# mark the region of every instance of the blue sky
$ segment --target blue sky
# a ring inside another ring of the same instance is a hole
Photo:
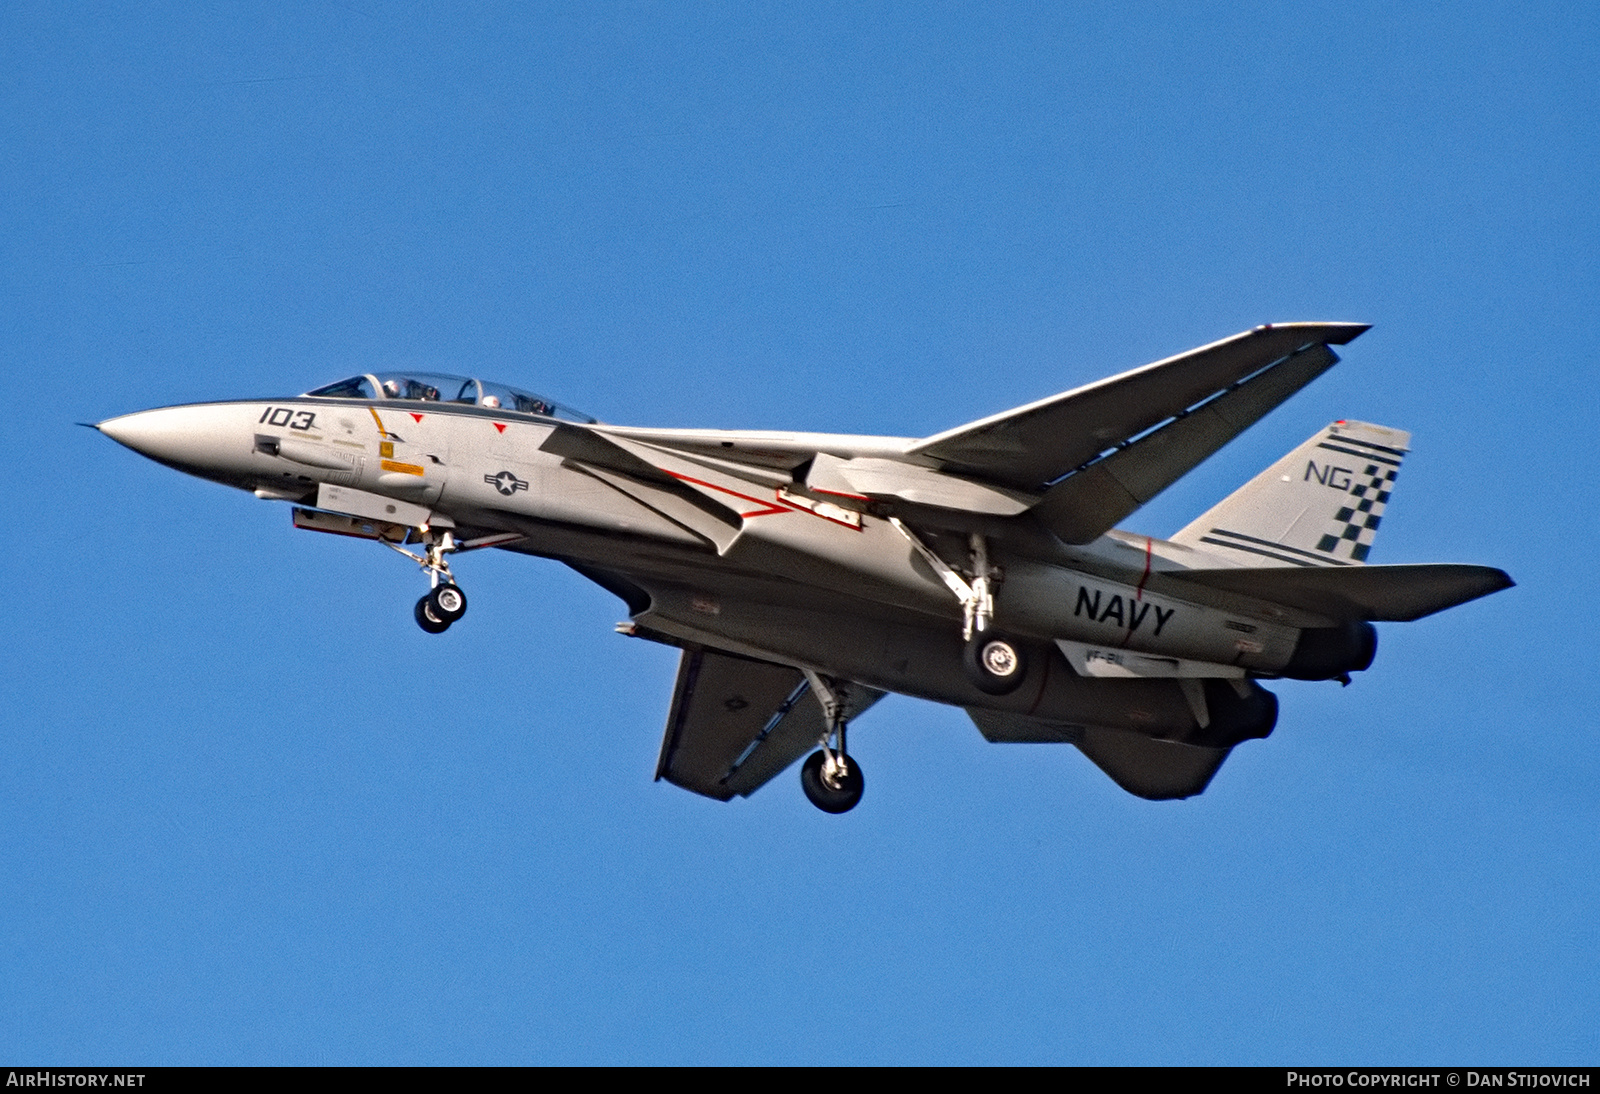
[[[6,5],[0,18],[0,357],[13,396],[3,452],[11,567],[0,750],[0,1058],[33,1063],[706,1062],[1593,1063],[1600,1048],[1600,745],[1596,745],[1594,445],[1600,17],[1584,5],[663,5],[426,5]],[[1128,797],[1068,746],[987,746],[959,711],[892,697],[851,732],[869,790],[848,817],[818,814],[787,774],[749,800],[721,806],[650,780],[675,668],[672,652],[611,633],[623,606],[558,565],[485,552],[460,564],[472,614],[441,640],[414,627],[415,571],[373,545],[292,531],[285,507],[177,475],[72,424],[157,405],[299,391],[353,372],[404,365],[483,375],[551,394],[611,422],[923,435],[1267,322],[1317,319],[1373,322],[1338,367],[1126,523],[1167,535],[1327,421],[1348,416],[1412,430],[1414,443],[1372,561],[1488,563],[1511,571],[1518,588],[1416,624],[1382,626],[1378,663],[1352,685],[1282,683],[1278,731],[1239,748],[1203,797],[1159,805]]]

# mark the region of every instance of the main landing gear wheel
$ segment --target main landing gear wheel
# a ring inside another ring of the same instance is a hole
[[[801,770],[801,783],[806,796],[818,809],[831,814],[842,814],[854,808],[860,802],[864,789],[864,781],[859,763],[843,753],[835,753],[834,764],[829,764],[829,753],[819,749],[806,760]]]
[[[1014,640],[991,631],[978,631],[966,642],[963,653],[963,666],[972,683],[987,694],[996,695],[1008,694],[1021,685],[1026,674],[1026,661],[1021,647]]]
[[[425,598],[431,615],[444,622],[447,626],[458,620],[464,615],[467,605],[466,597],[459,587],[452,583],[439,583]]]
[[[436,634],[444,632],[450,625],[450,620],[440,619],[431,605],[432,593],[417,600],[414,611],[414,617],[420,628],[429,633]]]

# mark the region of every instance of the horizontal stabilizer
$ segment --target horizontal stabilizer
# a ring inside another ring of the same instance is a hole
[[[1060,723],[1016,713],[968,707],[967,712],[985,739],[993,743],[1075,743],[1081,739],[1085,727],[1078,725]]]
[[[1502,570],[1485,566],[1450,564],[1419,564],[1324,568],[1291,566],[1168,571],[1166,576],[1317,613],[1336,619],[1409,622],[1513,586],[1515,582]]]
[[[1204,791],[1232,749],[1205,747],[1148,738],[1136,732],[1088,727],[1077,747],[1119,786],[1130,793],[1148,800],[1168,800],[1192,797]]]
[[[937,459],[947,471],[1030,492],[1058,479],[1107,451],[1219,394],[1272,363],[1315,345],[1343,345],[1369,328],[1365,325],[1342,323],[1294,323],[1263,326],[1195,350],[926,438],[909,447],[906,454]]]
[[[1204,791],[1232,749],[1205,747],[1155,739],[1133,731],[1056,723],[1023,715],[972,708],[967,711],[987,741],[1009,743],[1072,743],[1124,790],[1146,800],[1166,800],[1192,797]]]

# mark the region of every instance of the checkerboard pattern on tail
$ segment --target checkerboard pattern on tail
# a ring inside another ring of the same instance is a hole
[[[1326,427],[1173,537],[1174,541],[1244,566],[1346,566],[1366,564],[1410,439],[1409,433],[1363,422],[1339,421]]]
[[[1365,466],[1362,479],[1350,488],[1352,503],[1340,508],[1335,515],[1332,530],[1322,536],[1315,550],[1335,556],[1348,552],[1348,557],[1357,562],[1365,562],[1397,476],[1397,468],[1385,468],[1370,463]]]

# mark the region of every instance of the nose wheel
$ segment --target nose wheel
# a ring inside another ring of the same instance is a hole
[[[439,584],[415,603],[414,616],[419,626],[428,633],[441,633],[465,614],[467,604],[465,595],[460,588],[453,583]]]
[[[447,625],[455,622],[465,614],[467,603],[465,595],[459,587],[452,582],[437,585],[423,598],[434,616],[443,620]]]
[[[413,614],[418,626],[426,632],[436,634],[445,631],[466,613],[467,599],[463,591],[455,584],[446,555],[461,549],[450,530],[432,530],[425,525],[420,530],[424,553],[420,555],[385,540],[385,545],[415,561],[429,576],[432,588],[415,605]],[[473,541],[465,545],[470,549],[486,541]]]

